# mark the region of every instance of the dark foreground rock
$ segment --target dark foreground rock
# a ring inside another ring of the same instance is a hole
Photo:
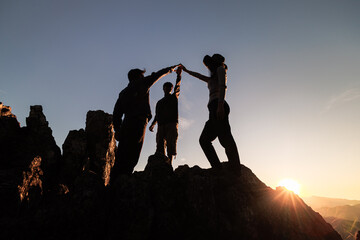
[[[222,170],[204,169],[197,167],[181,166],[174,171],[172,167],[166,163],[166,157],[159,155],[150,156],[145,170],[131,175],[121,175],[109,185],[109,176],[114,161],[115,143],[111,115],[100,111],[90,111],[87,116],[86,130],[71,131],[63,146],[63,157],[56,145],[41,106],[32,106],[26,127],[21,128],[10,108],[0,104],[0,239],[82,239],[86,240],[99,239],[145,240],[152,239],[240,239],[253,240],[257,239],[292,240],[341,240],[340,236],[323,218],[304,203],[297,195],[282,188],[274,190],[266,186],[247,167],[241,166],[241,172],[231,169],[227,163],[222,163]]]
[[[336,240],[341,238],[323,218],[309,207],[295,194],[282,189],[273,190],[260,181],[248,168],[242,165],[241,174],[234,172],[224,162],[222,171],[215,171],[196,167],[181,166],[174,171],[158,156],[150,156],[148,166],[144,172],[136,172],[131,176],[120,176],[111,186],[105,187],[103,180],[100,176],[90,171],[85,172],[77,180],[73,191],[45,203],[35,213],[27,214],[13,218],[2,219],[1,226],[5,231],[1,231],[1,239],[22,239],[32,237],[39,239],[262,239],[291,240],[319,239]]]
[[[21,210],[23,201],[27,201],[28,206],[35,207],[35,202],[39,202],[43,194],[47,195],[56,184],[58,176],[59,163],[61,158],[61,152],[52,135],[52,131],[47,122],[41,106],[31,106],[29,116],[26,120],[27,126],[21,127],[16,118],[11,112],[11,108],[0,103],[0,108],[1,112],[0,119],[0,213],[4,216],[17,214]]]

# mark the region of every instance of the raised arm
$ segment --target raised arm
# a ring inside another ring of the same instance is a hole
[[[182,69],[182,68],[180,65],[177,69],[177,77],[176,82],[173,93],[178,99],[180,92],[181,77]]]
[[[210,77],[205,76],[199,73],[191,71],[187,69],[183,66],[183,70],[190,75],[199,79],[205,82],[208,82],[210,79]]]
[[[172,72],[173,72],[176,67],[180,66],[180,64],[169,67],[165,68],[164,68],[156,72],[154,72],[150,75],[146,77],[145,78],[146,83],[149,88],[156,82],[161,78],[167,75]]]

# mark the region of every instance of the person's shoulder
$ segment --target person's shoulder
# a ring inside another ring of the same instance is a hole
[[[165,100],[166,102],[166,98],[164,97],[163,97],[159,100],[158,100],[157,104],[160,104],[164,102]]]
[[[221,71],[219,72],[225,72],[225,74],[227,70],[228,69],[223,66],[219,66],[218,68],[217,66],[217,72]]]

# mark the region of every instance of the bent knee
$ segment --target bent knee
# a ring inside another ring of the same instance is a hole
[[[200,136],[199,140],[199,144],[202,146],[210,145],[211,143],[212,142],[208,139],[202,136]]]

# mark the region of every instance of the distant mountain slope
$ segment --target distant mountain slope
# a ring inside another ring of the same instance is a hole
[[[352,200],[333,198],[329,198],[316,196],[313,196],[309,197],[304,197],[303,200],[311,207],[315,210],[325,207],[329,207],[330,208],[338,206],[351,205],[351,206],[354,205],[360,204],[360,200]]]
[[[341,219],[339,219],[332,217],[325,217],[324,219],[333,226],[334,229],[340,234],[343,239],[344,240],[351,240],[355,239],[355,235],[358,230],[360,230],[360,222],[358,221],[353,221]]]
[[[335,230],[339,233],[344,240],[349,240],[355,239],[354,235],[360,230],[360,201],[356,200],[338,199],[329,198],[321,197],[311,197],[309,198],[304,198],[304,201],[316,211],[324,218],[326,222],[330,223]]]
[[[326,207],[315,210],[318,211],[324,218],[327,217],[332,217],[340,219],[348,220],[352,221],[360,219],[360,204],[353,206],[346,205],[344,206],[339,206],[331,208]]]

